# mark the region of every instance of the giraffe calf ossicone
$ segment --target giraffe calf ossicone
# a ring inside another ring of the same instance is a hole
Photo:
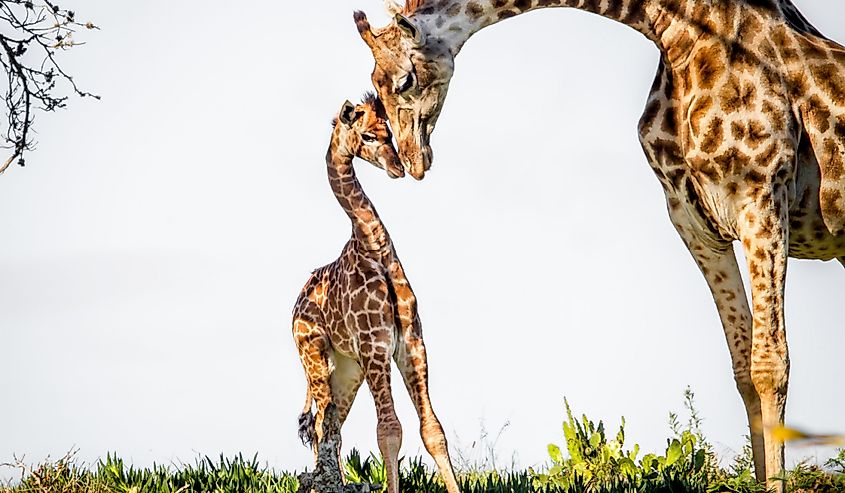
[[[419,416],[422,439],[427,450],[435,460],[449,493],[459,493],[442,427],[433,411],[428,392],[427,362],[415,297],[388,234],[375,209],[363,191],[352,166],[353,159],[357,156],[386,171],[393,179],[405,175],[393,145],[384,108],[375,96],[368,94],[360,104],[345,103],[333,124],[331,143],[326,157],[329,182],[337,200],[352,222],[352,234],[337,260],[314,271],[299,295],[293,311],[293,334],[307,378],[307,396],[304,410],[300,418],[300,436],[316,450],[323,439],[322,424],[327,406],[332,403],[336,406],[338,425],[342,425],[362,382],[366,380],[374,399],[378,418],[377,440],[386,465],[388,493],[398,493],[398,457],[402,436],[401,426],[396,415],[391,390],[391,359],[395,360]]]

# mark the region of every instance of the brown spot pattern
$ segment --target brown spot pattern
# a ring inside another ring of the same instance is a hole
[[[724,127],[722,118],[715,116],[709,123],[705,132],[699,148],[701,151],[709,154],[715,152],[722,144],[724,136]]]
[[[476,20],[483,14],[484,10],[482,6],[477,2],[471,1],[467,3],[465,11],[470,18],[471,19]]]

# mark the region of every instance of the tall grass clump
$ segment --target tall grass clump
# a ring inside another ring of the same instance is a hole
[[[48,461],[34,468],[30,468],[21,461],[9,464],[22,472],[21,482],[14,486],[0,487],[0,492],[19,493],[200,493],[214,492],[275,493],[297,493],[298,481],[294,474],[276,473],[265,466],[260,465],[256,456],[247,460],[240,454],[232,458],[227,458],[222,455],[217,459],[206,457],[199,459],[194,463],[175,468],[155,464],[150,468],[138,468],[124,463],[123,459],[111,454],[91,468],[76,464],[73,452],[55,462]]]
[[[597,424],[584,415],[579,419],[575,418],[567,401],[565,401],[567,419],[562,423],[568,456],[564,456],[559,446],[550,443],[548,449],[552,464],[547,472],[536,474],[534,483],[538,486],[554,486],[565,491],[584,491],[589,493],[610,492],[673,492],[706,493],[712,460],[708,457],[708,448],[696,434],[694,429],[675,429],[676,436],[667,440],[667,446],[663,454],[647,454],[639,458],[639,446],[635,444],[631,449],[625,449],[624,417],[616,435],[609,439],[602,421]]]

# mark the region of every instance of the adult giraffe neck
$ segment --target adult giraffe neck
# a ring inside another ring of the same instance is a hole
[[[411,14],[415,23],[419,23],[425,33],[435,39],[440,39],[446,43],[453,55],[457,55],[465,42],[475,33],[489,26],[518,15],[540,9],[556,7],[574,8],[594,13],[627,25],[638,31],[659,45],[662,33],[668,26],[668,21],[662,24],[657,22],[670,10],[681,14],[696,0],[460,0],[446,1],[428,0],[420,3]]]
[[[336,133],[333,137],[326,156],[328,179],[332,190],[338,202],[351,221],[353,230],[353,237],[357,239],[364,250],[377,252],[382,251],[390,245],[390,238],[374,206],[365,193],[356,175],[353,164],[354,155],[345,150],[339,142]]]
[[[684,57],[677,52],[687,52],[691,45],[691,41],[703,34],[719,36],[732,36],[737,13],[755,11],[760,18],[779,19],[796,31],[823,37],[803,16],[790,0],[420,0],[408,13],[427,36],[445,44],[453,56],[457,55],[465,42],[474,34],[487,27],[507,19],[536,10],[556,7],[573,8],[593,13],[629,26],[656,44],[659,50],[665,54],[670,63]]]

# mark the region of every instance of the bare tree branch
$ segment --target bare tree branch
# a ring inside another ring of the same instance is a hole
[[[2,148],[11,149],[11,155],[0,164],[0,175],[16,160],[21,167],[25,165],[24,154],[34,148],[35,144],[31,137],[35,110],[50,112],[65,107],[70,93],[83,97],[101,98],[99,96],[79,89],[72,76],[63,70],[56,58],[58,53],[82,44],[74,39],[74,33],[79,29],[100,29],[91,22],[81,23],[77,21],[75,12],[62,8],[51,0],[0,0],[0,63],[5,71],[8,80],[0,88],[7,112],[7,127],[2,137],[5,142]]]

